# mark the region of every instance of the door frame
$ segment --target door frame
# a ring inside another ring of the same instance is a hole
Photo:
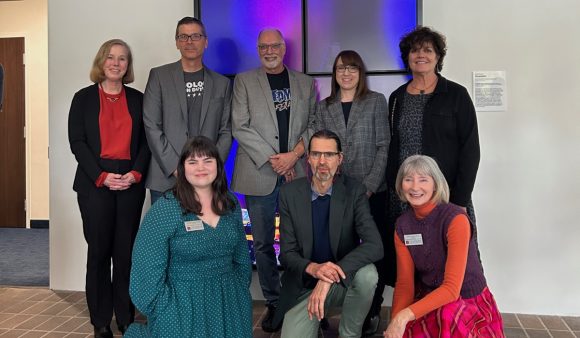
[[[30,141],[29,143],[30,135],[30,82],[28,69],[27,54],[28,49],[27,45],[30,40],[26,33],[20,32],[15,32],[11,33],[0,33],[0,38],[24,38],[24,78],[25,84],[24,88],[25,92],[24,99],[24,120],[26,132],[25,135],[25,179],[25,208],[26,206],[25,215],[25,228],[30,228],[30,211],[31,207],[30,190],[30,164],[31,158]]]

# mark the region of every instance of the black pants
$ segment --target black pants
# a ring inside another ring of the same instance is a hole
[[[382,242],[384,251],[384,255],[382,259],[374,263],[378,273],[379,277],[376,289],[368,316],[376,316],[380,311],[383,300],[382,295],[387,284],[393,288],[396,280],[396,257],[394,245],[394,227],[395,223],[388,221],[387,212],[387,190],[373,194],[369,199],[370,211],[377,226]]]
[[[122,191],[112,191],[105,187],[99,188],[94,187],[77,195],[82,219],[84,236],[88,246],[86,281],[86,297],[92,325],[98,327],[106,326],[110,324],[114,310],[117,323],[121,325],[127,325],[133,322],[135,310],[129,295],[129,286],[132,248],[139,225],[145,194],[143,183],[133,184],[129,189]],[[111,279],[111,260],[113,265],[113,271]]]

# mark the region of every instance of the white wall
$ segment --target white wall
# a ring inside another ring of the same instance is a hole
[[[482,159],[474,195],[480,235],[480,248],[488,282],[502,311],[523,313],[580,315],[580,222],[576,213],[580,204],[580,102],[577,98],[580,91],[580,67],[577,63],[580,47],[578,43],[580,2],[572,0],[543,1],[505,0],[471,1],[458,0],[436,1],[424,0],[424,23],[445,33],[448,40],[448,51],[443,74],[470,87],[472,70],[506,70],[508,86],[508,110],[504,112],[478,112]]]
[[[580,147],[580,103],[575,97],[580,91],[580,68],[577,64],[580,48],[574,35],[580,32],[580,21],[574,17],[580,12],[580,3],[574,0],[561,0],[535,4],[522,0],[491,0],[480,2],[457,0],[438,1],[424,0],[424,24],[433,26],[448,36],[449,52],[443,74],[470,88],[472,70],[506,70],[508,78],[508,112],[478,113],[482,153],[482,160],[474,195],[480,235],[480,247],[488,281],[502,312],[571,315],[580,315],[580,251],[576,242],[580,239],[580,226],[574,211],[580,204]],[[136,88],[143,89],[149,67],[178,59],[172,39],[175,22],[183,16],[193,14],[192,0],[171,1],[171,6],[159,1],[102,1],[95,3],[66,0],[50,0],[49,5],[49,52],[51,179],[51,288],[77,290],[84,289],[84,265],[86,252],[76,200],[71,188],[75,165],[66,137],[66,122],[70,101],[75,91],[88,84],[88,69],[99,45],[108,38],[121,37],[131,45],[136,59]]]
[[[183,0],[167,2],[151,0],[116,1],[112,0],[92,1],[62,0],[51,0],[48,5],[49,25],[49,92],[50,156],[50,288],[60,290],[84,290],[84,280],[86,257],[86,244],[83,237],[82,225],[75,194],[72,189],[72,185],[76,168],[76,162],[70,150],[67,135],[67,119],[71,100],[76,91],[90,84],[89,74],[92,62],[98,49],[103,42],[112,38],[122,38],[132,47],[136,81],[131,85],[143,92],[147,80],[149,68],[178,60],[180,56],[174,41],[175,27],[178,20],[185,16],[193,16],[193,0]]]

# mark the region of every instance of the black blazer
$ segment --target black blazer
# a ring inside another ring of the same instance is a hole
[[[329,219],[330,243],[336,262],[346,274],[346,279],[342,281],[343,286],[348,287],[359,269],[382,258],[383,254],[383,248],[379,233],[370,212],[366,189],[360,182],[347,176],[342,175],[337,177],[333,184]],[[312,251],[313,239],[311,201],[311,185],[307,178],[299,178],[281,187],[280,192],[279,208],[280,214],[280,261],[285,270],[282,276],[282,287],[280,297],[279,306],[274,319],[274,327],[282,320],[282,316],[297,303],[298,297],[309,290],[305,286],[309,278],[305,270],[310,261]]]
[[[447,180],[450,190],[450,202],[465,207],[471,199],[471,194],[474,186],[480,159],[480,150],[476,112],[468,92],[464,87],[439,75],[438,82],[431,98],[427,103],[423,113],[422,142],[423,154],[434,158]],[[399,122],[404,94],[408,83],[401,86],[389,96],[389,117],[391,132],[391,140],[387,162],[387,184],[394,189],[396,177],[399,168],[400,158]]]
[[[104,171],[123,174],[133,170],[142,174],[141,182],[144,182],[150,158],[150,154],[143,126],[142,110],[143,94],[137,90],[124,86],[125,90],[129,112],[132,120],[132,133],[130,147],[131,160],[127,161],[113,161],[100,158],[101,146],[99,122],[100,102],[99,98],[98,83],[79,90],[74,96],[71,105],[68,122],[68,133],[71,150],[78,163],[73,188],[76,192],[83,192],[96,187],[95,183],[100,174]]]

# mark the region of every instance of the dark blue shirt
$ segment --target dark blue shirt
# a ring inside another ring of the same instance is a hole
[[[329,190],[325,195],[320,195],[312,187],[312,214],[313,236],[313,244],[311,261],[317,263],[324,263],[329,261],[334,262],[334,258],[332,252],[329,235],[329,217],[332,188],[331,186]]]

